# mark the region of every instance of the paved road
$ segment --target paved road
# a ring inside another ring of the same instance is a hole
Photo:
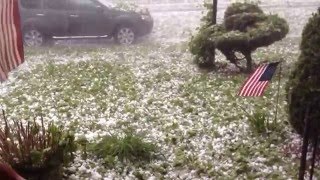
[[[154,13],[160,12],[175,11],[200,11],[204,9],[202,5],[202,1],[201,1],[197,3],[173,3],[143,4],[139,4],[139,6],[145,7],[147,8]],[[275,8],[281,7],[285,8],[296,7],[302,7],[300,8],[309,7],[320,7],[320,0],[304,0],[306,1],[298,0],[262,0],[260,4],[259,5],[264,8],[272,8],[277,7]],[[218,9],[224,9],[232,2],[229,0],[219,0],[218,3]]]
[[[160,8],[152,12],[155,22],[154,32],[152,36],[154,39],[164,41],[175,41],[184,40],[190,37],[190,33],[194,31],[196,27],[200,25],[200,18],[202,17],[202,13],[203,9],[178,9],[176,5],[175,10],[162,11]],[[320,0],[314,1],[311,0],[304,2],[293,0],[288,3],[282,0],[282,3],[275,4],[269,3],[262,3],[261,6],[263,10],[267,13],[277,14],[281,17],[285,18],[289,24],[290,28],[289,32],[288,37],[300,37],[304,26],[311,14],[317,10],[317,7],[320,7]],[[218,10],[218,22],[221,22],[223,17],[224,12],[227,6],[227,4],[220,3]]]

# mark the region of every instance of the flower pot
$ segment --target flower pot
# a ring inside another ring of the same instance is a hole
[[[14,168],[19,174],[27,180],[62,180],[63,170],[62,165],[58,165],[60,166],[42,167],[18,167]]]

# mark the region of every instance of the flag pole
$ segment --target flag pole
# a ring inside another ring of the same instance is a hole
[[[278,80],[277,95],[276,99],[276,103],[275,116],[273,124],[275,125],[277,122],[278,110],[279,104],[280,88],[281,76],[282,68],[282,64],[283,58],[282,60],[281,58],[279,67]]]

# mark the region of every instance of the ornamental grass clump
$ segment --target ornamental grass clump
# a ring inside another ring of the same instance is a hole
[[[48,180],[53,179],[57,180],[62,179],[62,165],[70,162],[73,158],[73,153],[76,147],[74,141],[74,136],[69,133],[63,133],[62,129],[51,123],[45,125],[42,116],[40,123],[37,123],[35,119],[32,121],[27,121],[9,120],[3,110],[3,119],[4,125],[0,127],[0,160],[5,162],[10,165],[22,176],[27,179],[44,179]]]
[[[266,134],[270,129],[270,124],[268,114],[264,111],[257,109],[252,113],[250,113],[245,109],[242,106],[241,108],[245,114],[245,116],[248,120],[250,127],[251,131],[258,134]]]
[[[265,113],[261,112],[258,111],[249,116],[248,117],[249,124],[252,130],[257,133],[259,134],[263,134],[267,132],[268,130],[268,124],[269,124],[267,115]]]
[[[233,3],[226,9],[223,22],[222,24],[212,24],[212,5],[205,5],[209,10],[207,15],[202,20],[202,25],[199,29],[198,33],[194,36],[193,36],[189,45],[191,53],[195,55],[195,62],[201,67],[202,64],[208,64],[208,61],[212,61],[212,57],[214,57],[215,48],[221,51],[228,61],[236,65],[240,70],[250,72],[252,69],[253,64],[251,55],[257,48],[270,45],[276,41],[283,39],[290,30],[286,21],[276,15],[266,15],[257,5],[246,3]],[[240,65],[240,60],[246,59],[246,69]],[[242,54],[243,58],[239,58],[237,55],[238,53]]]
[[[120,137],[112,135],[112,136],[108,135],[102,138],[102,140],[98,143],[90,145],[88,149],[91,152],[99,158],[102,158],[107,166],[112,166],[115,162],[116,158],[122,162],[134,162],[148,161],[152,160],[154,156],[156,151],[156,147],[153,143],[145,142],[143,138],[130,132],[126,132],[124,137]]]
[[[320,128],[320,110],[320,72],[319,74],[320,65],[320,7],[317,13],[314,13],[304,28],[302,35],[302,40],[300,46],[300,50],[301,52],[298,60],[295,65],[295,67],[291,73],[286,89],[288,105],[289,121],[298,134],[303,135],[306,117],[308,118],[311,124],[310,127],[313,128],[309,131],[313,137],[315,131],[319,132]]]

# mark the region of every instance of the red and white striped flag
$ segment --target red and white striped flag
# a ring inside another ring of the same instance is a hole
[[[271,63],[262,65],[258,67],[252,75],[247,79],[245,83],[240,90],[238,94],[240,96],[261,96],[263,93],[268,84],[268,83],[272,78],[272,77],[276,70],[277,66],[280,63],[278,62],[274,62],[276,63]]]
[[[5,81],[8,77],[8,73],[13,70],[17,67],[24,62],[23,44],[22,39],[22,35],[20,23],[20,17],[18,4],[17,0],[0,0],[0,81]]]

